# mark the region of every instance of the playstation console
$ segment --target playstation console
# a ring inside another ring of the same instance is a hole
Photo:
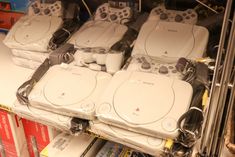
[[[181,115],[187,111],[190,105],[193,91],[191,85],[185,81],[151,73],[147,73],[135,71],[118,71],[112,78],[108,86],[97,103],[96,115],[99,120],[105,123],[127,129],[136,132],[165,139],[168,138],[175,139],[179,133],[177,122]]]
[[[71,131],[73,128],[71,127],[73,127],[71,123],[72,119],[72,117],[65,116],[57,114],[47,111],[38,109],[29,105],[28,106],[20,104],[17,100],[16,100],[12,108],[13,112],[17,114],[18,116],[34,121],[42,123],[43,121],[43,124],[48,125],[54,127],[63,131],[63,132],[72,133]]]
[[[28,98],[30,105],[46,110],[69,116],[76,117],[89,120],[94,118],[95,111],[96,105],[97,100],[108,84],[111,78],[111,75],[105,72],[99,71],[94,71],[87,68],[76,66],[75,67],[73,63],[69,64],[61,63],[63,64],[51,66],[49,69],[34,87],[30,93]]]
[[[49,42],[52,37],[54,32],[58,30],[61,26],[63,22],[62,16],[63,14],[63,7],[61,1],[56,1],[52,3],[43,3],[39,0],[35,0],[29,5],[27,14],[21,17],[14,25],[10,30],[7,35],[3,42],[7,46],[12,49],[12,53],[14,58],[13,61],[17,65],[31,68],[35,65],[30,65],[32,61],[36,63],[37,62],[43,62],[45,58],[47,58],[50,51],[48,47]],[[25,65],[26,62],[26,66]]]
[[[129,147],[137,150],[143,152],[150,154],[154,156],[159,156],[164,153],[164,148],[166,141],[161,139],[148,136],[141,134],[140,134],[117,127],[106,124],[96,120],[94,121],[90,121],[90,129],[89,131],[93,133],[101,136],[110,140],[120,143]]]
[[[12,60],[15,65],[30,69],[36,70],[42,63],[34,60],[24,58],[18,57],[13,55],[12,58]]]
[[[32,51],[17,49],[11,49],[11,50],[13,57],[17,57],[22,58],[29,60],[31,60],[42,63],[45,59],[49,57],[49,53],[42,52]]]
[[[103,71],[106,71],[112,74],[119,70],[121,67],[123,62],[124,52],[115,52],[109,49],[117,42],[122,39],[122,38],[128,29],[126,23],[130,21],[132,17],[132,11],[130,7],[119,8],[115,8],[111,7],[107,2],[98,7],[96,11],[93,19],[85,23],[71,38],[69,42],[70,43],[74,44],[77,51],[74,56],[75,56],[75,64],[78,66],[84,66],[89,68],[93,70],[102,70],[103,65],[107,68]]]
[[[16,49],[32,51],[41,52],[47,52],[48,50],[48,44],[54,32],[60,27],[62,23],[62,19],[60,17],[52,16],[33,16],[25,15],[18,20],[8,33],[6,37],[3,42],[7,46],[12,49]]]
[[[148,72],[162,75],[179,79],[182,79],[182,75],[178,72],[175,66],[177,62],[181,57],[186,58],[190,60],[195,60],[204,56],[206,49],[209,35],[208,30],[204,27],[196,25],[197,21],[197,15],[196,11],[192,9],[188,9],[184,11],[168,10],[164,7],[164,4],[152,9],[147,21],[143,25],[140,31],[134,46],[132,53],[132,58],[129,63],[126,69],[132,71],[137,71]]]

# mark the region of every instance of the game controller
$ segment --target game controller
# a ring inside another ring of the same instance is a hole
[[[97,20],[103,20],[107,21],[112,22],[123,24],[129,22],[132,16],[132,12],[130,7],[125,7],[121,9],[117,8],[110,7],[108,3],[104,3],[104,4],[98,7],[96,11],[94,19]]]
[[[154,57],[151,57],[146,55],[138,54],[137,54],[133,56],[132,57],[127,68],[128,71],[139,71],[144,72],[153,73],[166,76],[169,77],[179,79],[181,80],[183,77],[183,75],[179,72],[177,70],[175,66],[177,65],[174,63],[164,63],[158,60],[154,59]]]
[[[191,9],[188,9],[184,11],[172,10],[168,10],[162,5],[161,5],[157,7],[153,8],[149,16],[149,20],[154,19],[159,19],[160,21],[177,22],[189,24],[193,24],[192,25],[197,23],[197,18],[198,16],[195,10]]]
[[[93,70],[104,70],[111,74],[113,74],[119,70],[120,70],[121,66],[123,62],[123,54],[122,52],[114,51],[109,51],[108,49],[100,48],[84,48],[76,51],[76,52],[74,55],[75,60],[75,64],[79,66],[86,66],[89,68]],[[105,65],[106,69],[105,69],[101,67]]]
[[[40,3],[40,1],[38,0],[34,2],[29,6],[28,11],[28,15],[41,15],[54,16],[61,17],[63,15],[63,11],[61,1],[57,1],[51,4],[45,3]]]

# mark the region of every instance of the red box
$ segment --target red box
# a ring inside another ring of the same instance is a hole
[[[18,116],[15,115],[11,113],[5,112],[7,111],[0,110],[0,156],[9,157],[28,157],[29,155],[27,151],[25,151],[26,147],[26,140],[24,134],[23,127],[21,121]]]
[[[4,10],[9,11],[11,10],[11,6],[10,2],[0,2],[0,10]]]
[[[24,15],[23,13],[16,12],[12,12],[8,11],[0,10],[0,28],[9,30],[14,24],[18,19]]]
[[[50,142],[57,134],[57,132],[52,128],[42,124],[28,120],[23,118],[22,121],[26,138],[28,149],[30,156],[31,157],[35,157],[39,156],[40,153]]]

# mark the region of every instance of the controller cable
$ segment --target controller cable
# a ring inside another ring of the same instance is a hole
[[[65,19],[64,23],[63,24],[53,35],[49,42],[48,49],[54,50],[61,46],[61,45],[66,43],[67,40],[69,40],[73,33],[77,31],[80,27],[82,24],[83,23],[76,18],[72,18],[74,19]]]

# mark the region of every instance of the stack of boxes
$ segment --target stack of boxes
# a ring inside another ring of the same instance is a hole
[[[20,0],[22,1],[14,0],[0,0],[0,31],[4,31],[4,32],[8,31],[19,18],[24,15],[24,13],[28,4],[28,0]]]

